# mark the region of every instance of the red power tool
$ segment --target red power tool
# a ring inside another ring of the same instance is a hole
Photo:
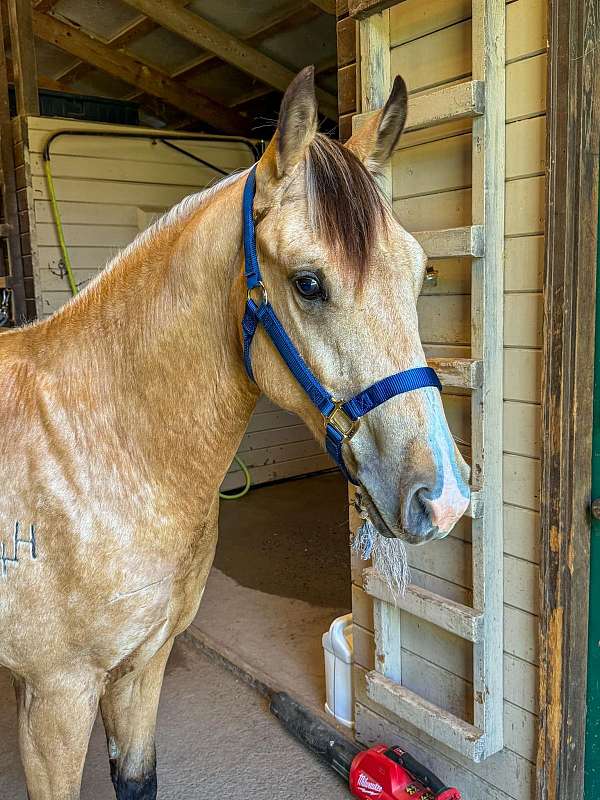
[[[435,775],[400,748],[379,744],[364,750],[341,735],[337,729],[317,718],[285,693],[274,693],[271,698],[271,710],[291,733],[322,758],[347,781],[352,794],[361,800],[461,800],[461,793],[456,789],[445,786]]]
[[[363,750],[356,755],[351,764],[349,778],[350,789],[355,797],[365,800],[461,800],[461,796],[457,789],[444,786],[435,775],[400,748],[378,744],[367,750]]]

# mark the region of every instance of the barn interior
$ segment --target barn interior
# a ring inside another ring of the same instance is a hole
[[[235,170],[251,165],[274,131],[283,91],[299,68],[314,63],[321,114],[320,129],[337,136],[337,70],[335,5],[334,1],[266,0],[249,3],[224,3],[211,0],[156,2],[113,0],[38,0],[32,4],[31,24],[36,48],[18,48],[15,32],[27,39],[27,16],[9,21],[9,3],[2,6],[6,71],[12,113],[27,117],[27,133],[14,127],[15,144],[25,150],[30,186],[17,183],[17,191],[27,194],[36,234],[21,238],[25,267],[24,319],[46,318],[89,282],[110,258],[173,204]],[[261,397],[238,454],[250,472],[251,490],[240,498],[222,500],[219,549],[202,605],[190,635],[273,684],[295,691],[314,707],[323,709],[325,682],[321,638],[334,618],[351,610],[346,485],[301,421]],[[223,490],[234,496],[246,482],[237,460],[224,481]],[[38,78],[11,83],[16,70]]]

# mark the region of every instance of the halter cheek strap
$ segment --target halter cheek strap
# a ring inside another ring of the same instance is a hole
[[[345,402],[333,398],[312,372],[292,342],[276,314],[268,299],[267,291],[262,281],[256,248],[253,206],[256,184],[255,166],[247,176],[243,197],[243,236],[245,259],[245,274],[248,292],[245,313],[242,321],[244,362],[248,376],[254,381],[251,360],[251,344],[258,325],[262,326],[293,375],[325,419],[325,447],[348,481],[358,486],[358,482],[347,470],[342,453],[343,444],[351,439],[358,429],[361,417],[392,397],[420,388],[435,387],[441,391],[441,384],[434,370],[429,367],[415,367],[384,378]]]

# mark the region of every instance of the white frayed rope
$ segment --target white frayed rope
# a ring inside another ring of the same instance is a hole
[[[371,559],[373,565],[388,588],[395,601],[405,594],[407,586],[410,582],[410,569],[408,563],[406,549],[403,540],[381,536],[369,518],[367,509],[363,506],[359,495],[357,493],[355,501],[355,506],[363,522],[355,533],[352,543],[352,551],[365,560]]]

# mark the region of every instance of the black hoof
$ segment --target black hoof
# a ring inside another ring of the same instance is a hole
[[[136,779],[123,776],[118,771],[118,767],[117,762],[111,759],[110,764],[111,776],[117,800],[156,800],[157,796],[157,780],[155,768],[146,775]]]

